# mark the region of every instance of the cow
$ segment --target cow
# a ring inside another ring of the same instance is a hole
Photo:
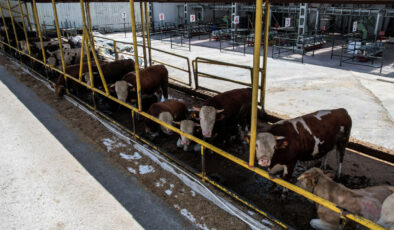
[[[58,74],[57,80],[53,87],[55,90],[55,92],[58,97],[62,97],[64,95],[65,91],[65,87],[66,83],[64,78],[62,74]],[[79,78],[80,64],[75,64],[77,65],[73,65],[67,66],[65,72],[71,76],[75,78]],[[75,89],[77,92],[77,94],[81,92],[85,87],[76,82],[72,80],[67,81],[70,83],[69,88],[71,89]],[[84,73],[88,71],[88,64],[86,61],[82,66],[82,73]],[[96,67],[95,66],[95,62],[92,62],[92,68]],[[106,62],[100,61],[100,65],[102,65]]]
[[[167,99],[168,97],[168,71],[164,65],[155,65],[144,69],[140,71],[141,95],[148,94],[152,95],[156,92],[161,88],[164,98]],[[116,82],[111,86],[115,91],[118,99],[124,102],[131,102],[133,105],[135,102],[137,97],[136,90],[136,77],[135,72],[130,72],[123,77],[122,80]]]
[[[377,223],[382,226],[390,230],[394,230],[394,193],[385,199],[382,205],[382,209],[381,212],[380,217]],[[391,190],[394,192],[394,188]]]
[[[64,50],[63,48],[63,56],[64,62],[66,66],[73,64],[77,64],[80,58],[81,49],[80,48],[76,48],[72,49],[65,48]],[[48,51],[50,57],[48,57],[48,64],[52,66],[60,65],[61,63],[61,53],[59,48],[58,50],[52,51]]]
[[[201,147],[201,145],[200,145],[189,140],[189,139],[182,135],[180,135],[180,137],[177,141],[177,147],[179,148],[183,148],[184,151],[192,151],[190,150],[196,151],[194,152],[200,151]],[[195,127],[200,127],[200,125],[192,120],[183,120],[181,121],[173,121],[173,124],[178,125],[180,130],[185,133],[192,135],[194,135],[195,131]]]
[[[129,59],[125,60],[120,60],[106,63],[102,65],[100,65],[101,68],[107,84],[113,84],[118,81],[122,79],[124,75],[135,70],[135,64],[133,60]],[[101,79],[98,73],[98,70],[96,66],[93,70],[94,72],[94,78],[95,88],[99,88],[103,87]],[[84,79],[85,77],[85,82],[90,85],[90,78],[89,74],[85,74]]]
[[[147,113],[170,125],[172,125],[172,121],[180,121],[186,119],[188,114],[187,106],[182,101],[170,99],[163,102],[158,102],[151,105]],[[145,120],[145,133],[149,135],[153,138],[159,135],[159,125],[162,131],[162,132],[168,135],[172,134],[171,130],[163,126],[161,126],[155,122],[147,118]]]
[[[346,146],[349,140],[352,123],[351,117],[344,108],[331,110],[322,110],[292,119],[279,121],[269,127],[267,131],[258,133],[256,139],[256,155],[259,165],[264,168],[268,168],[270,175],[273,175],[283,171],[282,177],[285,179],[290,179],[297,161],[308,161],[324,157],[322,166],[325,167],[328,154],[332,152],[336,152],[338,165],[336,176],[339,178]]]
[[[217,139],[225,141],[230,134],[237,130],[237,125],[246,126],[249,122],[252,97],[252,88],[244,88],[242,89],[235,89],[217,95],[208,100],[202,108],[193,107],[193,109],[199,113],[199,117],[203,138],[213,138],[214,129],[217,133]]]
[[[386,186],[375,186],[362,189],[355,189],[353,190],[346,187],[333,181],[329,176],[324,174],[322,170],[318,168],[313,168],[300,175],[297,179],[297,185],[322,198],[330,201],[336,204],[339,208],[343,210],[343,213],[349,212],[366,218],[375,222],[379,220],[380,215],[382,208],[382,204],[389,195],[393,194],[392,190],[394,187],[385,185]],[[342,229],[340,222],[340,215],[321,205],[317,205],[317,214],[320,219],[311,219],[310,224],[314,229],[323,230],[333,230]]]

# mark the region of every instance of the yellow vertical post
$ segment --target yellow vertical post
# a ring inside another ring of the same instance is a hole
[[[259,72],[261,39],[262,19],[262,7],[263,3],[262,0],[256,0],[256,6],[255,29],[254,49],[253,68],[253,78],[252,87],[253,85],[252,94],[252,101],[251,122],[251,126],[250,128],[251,132],[250,143],[250,147],[249,166],[254,168],[255,154],[256,137],[257,125],[257,99],[258,95],[259,77]]]
[[[146,47],[145,34],[144,17],[143,2],[140,2],[140,12],[141,22],[141,26],[143,42],[143,49],[144,63],[144,67],[147,68],[147,64],[146,51]]]
[[[86,54],[87,56],[88,68],[90,80],[91,87],[94,87],[94,82],[92,70],[91,63],[90,55],[88,38],[89,36],[86,25],[85,9],[83,4],[83,0],[80,0],[80,4],[82,17],[83,29],[83,33],[82,42],[85,43],[82,47],[82,48],[85,47]],[[81,75],[82,77],[82,73],[81,73],[82,69],[81,68],[83,66],[80,66],[80,71]],[[92,91],[93,96],[94,98],[94,91]],[[82,59],[81,60],[82,62]]]
[[[265,15],[264,40],[263,62],[263,69],[261,81],[261,85],[262,89],[260,93],[260,104],[263,111],[265,111],[265,103],[266,83],[267,64],[268,48],[269,29],[270,17],[270,3],[267,1],[265,5]]]
[[[62,42],[61,38],[61,34],[58,21],[57,11],[56,7],[55,0],[52,0],[53,13],[54,13],[55,22],[57,34],[59,47],[60,51],[62,67],[63,73],[65,73],[65,64],[63,52]],[[65,74],[64,77],[66,78]]]
[[[147,41],[148,51],[149,63],[150,67],[152,64],[151,47],[150,30],[150,19],[149,15],[147,2],[144,2],[145,10],[144,8],[145,13],[146,27]]]
[[[95,50],[95,42],[93,34],[92,25],[92,23],[90,11],[90,3],[88,2],[86,2],[86,9],[87,15],[88,27],[90,35],[92,39],[92,44],[94,48],[94,50]],[[94,51],[92,51],[92,52],[96,52]]]
[[[138,110],[141,111],[142,107],[141,106],[141,91],[140,78],[140,74],[138,58],[138,50],[137,43],[136,28],[135,17],[134,0],[129,0],[130,4],[130,9],[132,26],[133,42],[134,56],[135,66],[137,89],[138,106]]]
[[[86,49],[87,54],[88,64],[90,69],[89,69],[91,80],[93,80],[91,73],[90,54],[89,50],[92,51],[92,54],[100,77],[106,93],[106,95],[109,95],[109,92],[107,84],[101,68],[99,62],[97,55],[95,51],[95,47],[93,45],[92,39],[90,35],[89,31],[86,25],[86,19],[85,12],[83,4],[83,0],[80,0],[81,9],[83,25],[83,29],[86,36],[86,45],[87,51]],[[91,26],[89,29],[91,30]]]
[[[28,7],[26,1],[24,3],[26,14],[27,19],[30,31],[34,30],[32,28],[32,26],[30,18],[30,13],[29,15]]]
[[[13,29],[16,43],[18,51],[19,50],[20,50],[19,42],[16,32],[16,31],[13,15],[11,10],[10,1],[8,0],[7,1],[9,13],[10,16]]]
[[[82,42],[80,55],[80,64],[79,77],[79,81],[83,80],[82,79],[83,67],[84,54],[85,44],[86,40],[85,42],[85,37],[83,33]]]
[[[116,40],[113,40],[113,47],[115,55],[115,61],[119,60],[118,59],[117,46]]]
[[[32,0],[32,10],[35,22],[35,24],[36,30],[39,36],[41,47],[43,57],[43,61],[45,65],[46,63],[46,57],[44,48],[42,35],[40,25],[37,9],[36,4],[36,0]]]
[[[0,10],[2,15],[3,24],[5,29],[6,36],[8,44],[9,46],[10,44],[10,40],[8,32],[8,30],[5,19],[3,10],[2,6],[0,6]]]
[[[29,56],[30,55],[31,55],[30,45],[29,43],[28,36],[25,23],[23,10],[22,7],[20,0],[18,0],[18,4],[21,18],[22,22],[23,30],[24,30],[25,40],[27,47]]]

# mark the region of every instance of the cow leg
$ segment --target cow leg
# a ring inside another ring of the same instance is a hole
[[[342,167],[343,160],[345,152],[345,146],[338,148],[336,152],[337,164],[338,165],[336,175],[336,179],[339,179],[341,175]]]
[[[328,158],[328,154],[329,156],[328,152],[323,158],[321,163],[321,167],[320,167],[324,172],[326,169]]]
[[[168,77],[164,80],[163,81],[161,85],[162,90],[164,98],[167,99],[168,99]]]
[[[337,226],[331,224],[324,221],[320,219],[312,219],[310,222],[311,227],[317,230],[336,230],[337,228]]]
[[[183,147],[182,142],[180,137],[177,142],[177,146],[178,148],[182,148]]]

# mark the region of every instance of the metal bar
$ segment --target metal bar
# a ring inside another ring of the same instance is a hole
[[[144,63],[144,67],[147,68],[146,46],[145,33],[144,16],[143,2],[138,3],[140,4],[140,12],[141,22],[141,26],[143,42],[142,49],[143,47],[143,55]]]
[[[84,33],[83,32],[82,40],[80,58],[80,62],[79,77],[79,81],[81,81],[83,72],[83,64],[84,54],[85,46],[86,38]]]
[[[148,7],[147,2],[144,2],[144,8],[146,24],[147,42],[148,48],[149,64],[151,67],[152,63],[151,46],[150,29],[150,17],[148,11]],[[189,76],[190,74],[190,65],[189,67]]]
[[[47,64],[45,51],[44,48],[43,40],[41,31],[39,19],[36,4],[36,0],[32,0],[31,5],[32,3],[32,9],[35,22],[36,32],[38,33],[40,41],[41,49],[43,57],[43,60],[44,64]]]
[[[14,33],[16,43],[18,51],[19,50],[20,50],[19,40],[18,39],[15,26],[13,15],[11,11],[11,8],[9,0],[7,0],[8,7],[10,18],[11,16],[11,21]]]
[[[18,0],[19,10],[21,15],[23,28],[25,37],[26,40],[25,40],[27,47],[29,56],[30,54],[31,56],[31,51],[29,42],[27,33],[26,28],[25,22],[24,20],[24,16],[21,3],[20,0]]]
[[[63,71],[63,75],[65,72],[65,65],[63,52],[63,48],[61,38],[62,40],[60,28],[59,27],[57,11],[56,7],[55,0],[52,0],[53,13],[54,13],[55,22],[57,34],[59,47],[60,51],[62,65]],[[63,76],[66,78],[66,75]]]
[[[27,19],[30,30],[31,31],[33,31],[32,24],[30,19],[30,15],[28,10],[27,3],[25,0],[24,3]]]
[[[142,110],[141,101],[141,91],[140,78],[140,74],[138,58],[138,48],[137,43],[136,28],[135,17],[134,0],[129,0],[130,4],[130,9],[132,26],[133,40],[134,55],[135,69],[136,77],[137,89],[138,109],[140,111]]]
[[[265,103],[266,83],[267,66],[268,46],[269,31],[270,21],[270,3],[267,1],[265,5],[265,19],[264,38],[264,48],[262,73],[261,84],[260,101],[260,105],[263,111],[265,111]]]
[[[116,41],[113,41],[113,46],[115,57],[116,62],[118,59],[117,45]]]
[[[257,108],[258,84],[259,76],[260,54],[261,41],[262,19],[262,10],[263,0],[256,0],[256,10],[255,29],[254,50],[253,67],[252,98],[251,124],[250,148],[249,151],[249,167],[254,167],[256,142],[257,126]]]
[[[7,39],[8,45],[10,45],[10,40],[8,32],[8,27],[7,27],[4,15],[3,9],[4,8],[0,7],[1,15],[2,15],[2,19],[5,30],[6,37]]]
[[[205,158],[204,152],[204,148],[205,147],[201,146],[201,167],[202,181],[204,181],[206,176]]]
[[[86,7],[86,13],[88,25],[87,25],[89,30],[90,36],[92,39],[92,44],[94,48],[94,51],[91,52],[95,52],[95,41],[93,35],[93,29],[91,17],[90,10],[90,5],[89,1],[85,3]]]

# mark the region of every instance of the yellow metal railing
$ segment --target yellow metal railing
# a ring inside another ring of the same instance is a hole
[[[121,101],[109,94],[106,82],[100,67],[93,43],[93,37],[91,31],[87,27],[85,13],[85,8],[83,4],[83,0],[80,0],[83,24],[82,52],[86,51],[89,67],[90,78],[93,80],[89,52],[92,51],[93,57],[99,71],[102,83],[105,91],[95,88],[91,80],[91,86],[81,80],[65,72],[64,58],[61,54],[62,64],[62,71],[56,68],[48,65],[45,61],[45,55],[43,54],[43,61],[21,51],[19,46],[18,39],[15,32],[15,28],[9,0],[7,0],[9,10],[15,36],[17,47],[11,46],[10,39],[7,35],[7,43],[1,40],[0,43],[16,51],[17,53],[26,55],[35,61],[54,71],[59,73],[64,76],[66,80],[72,80],[89,89],[93,92],[101,95],[131,110],[133,121],[136,113],[161,125],[201,145],[201,150],[202,168],[201,173],[195,173],[204,181],[206,181],[217,187],[262,214],[268,217],[266,213],[256,208],[251,204],[243,200],[225,188],[206,177],[204,152],[208,149],[221,156],[243,167],[248,170],[257,174],[313,201],[341,215],[342,218],[346,218],[354,221],[371,229],[375,229],[379,230],[384,228],[365,218],[356,215],[350,214],[343,215],[341,210],[333,203],[319,197],[288,182],[278,178],[271,179],[266,171],[254,166],[254,150],[256,134],[257,110],[257,99],[258,83],[260,72],[263,71],[261,76],[265,79],[267,62],[267,56],[263,55],[263,70],[259,69],[260,63],[260,47],[261,41],[257,34],[261,34],[262,12],[262,0],[256,0],[256,16],[255,51],[252,80],[253,87],[252,110],[251,144],[249,162],[243,160],[215,146],[189,134],[183,132],[177,128],[164,122],[149,114],[141,111],[141,103],[139,71],[138,61],[135,62],[137,80],[138,102],[138,108]],[[52,0],[52,3],[60,49],[62,50],[61,35],[58,23],[55,0]],[[130,10],[132,22],[133,40],[136,41],[136,34],[134,10],[134,1],[130,0]],[[39,24],[35,0],[32,0],[34,18],[38,30]],[[134,59],[138,60],[138,54],[137,43],[134,42]],[[132,134],[136,138],[149,143],[135,133],[134,127]],[[269,13],[269,3],[266,1],[266,20]],[[277,220],[273,220],[280,226],[287,228],[285,224]],[[3,11],[1,10],[6,33],[8,34],[7,28],[5,22]],[[265,41],[264,46],[264,52],[266,55],[267,43]],[[44,48],[42,44],[42,34],[39,32],[41,46]],[[266,30],[264,40],[267,41],[268,35]],[[201,58],[195,61],[196,65],[199,60],[205,61]],[[148,40],[148,49],[152,49]],[[81,55],[81,64],[85,55]],[[216,64],[225,64],[216,61]],[[267,23],[264,29],[267,30]],[[157,146],[152,147],[158,150]],[[91,109],[97,110],[96,107]],[[92,23],[88,23],[90,27]],[[211,59],[209,63],[213,63]]]

